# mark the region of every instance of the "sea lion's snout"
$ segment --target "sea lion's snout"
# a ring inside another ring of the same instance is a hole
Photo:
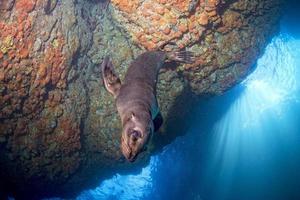
[[[139,153],[143,152],[147,144],[152,133],[152,129],[150,128],[149,127],[149,122],[148,124],[140,123],[136,121],[128,121],[123,128],[121,143],[121,150],[124,156],[127,160],[131,162],[135,161]]]
[[[131,150],[129,146],[123,143],[122,142],[121,149],[123,154],[126,159],[130,162],[134,162],[136,158],[136,155],[138,154],[134,155],[132,150]]]
[[[123,154],[127,160],[131,162],[135,161],[136,158],[138,154],[142,151],[143,147],[145,144],[144,140],[143,135],[140,131],[134,130],[130,130],[128,133],[123,135],[121,145],[121,149]]]

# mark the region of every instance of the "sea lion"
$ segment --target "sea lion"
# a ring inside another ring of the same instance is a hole
[[[113,95],[116,101],[116,106],[122,122],[121,146],[121,150],[123,154],[128,161],[133,162],[141,151],[143,151],[151,136],[155,130],[155,125],[157,130],[163,121],[155,120],[159,116],[159,110],[156,95],[156,85],[159,71],[166,60],[187,63],[193,63],[193,53],[186,51],[177,51],[169,52],[157,50],[158,51],[148,51],[138,56],[131,64],[125,76],[123,83],[121,81],[114,71],[114,67],[109,57],[105,57],[101,66],[102,75],[105,87],[109,93]],[[160,124],[154,124],[155,121],[160,121]]]

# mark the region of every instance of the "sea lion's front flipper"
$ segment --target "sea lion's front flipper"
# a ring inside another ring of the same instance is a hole
[[[121,87],[121,83],[120,79],[116,74],[114,71],[114,67],[109,57],[105,57],[101,65],[101,67],[102,75],[105,87],[107,90],[109,92],[116,98],[119,93],[120,87]]]
[[[160,112],[159,112],[153,120],[154,128],[154,132],[157,132],[163,123],[163,118]]]

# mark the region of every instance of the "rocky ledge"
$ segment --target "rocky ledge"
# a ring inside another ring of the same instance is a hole
[[[241,81],[253,68],[257,59],[270,39],[277,31],[279,18],[282,8],[281,2],[277,0],[261,0],[257,1],[245,0],[114,0],[108,1],[96,0],[0,0],[0,164],[0,184],[2,191],[9,191],[19,198],[37,198],[41,195],[55,194],[74,195],[74,191],[79,191],[85,187],[91,187],[101,179],[115,173],[138,169],[148,161],[150,154],[158,150],[184,131],[186,120],[198,95],[220,94]],[[143,154],[135,164],[129,164],[123,159],[119,149],[120,125],[112,97],[104,90],[100,74],[99,65],[106,54],[111,56],[119,74],[123,77],[131,60],[142,52],[160,47],[174,48],[174,44],[180,48],[186,48],[196,53],[196,60],[194,64],[177,66],[166,66],[160,73],[158,87],[159,102],[165,122],[160,132],[153,140],[147,152]]]

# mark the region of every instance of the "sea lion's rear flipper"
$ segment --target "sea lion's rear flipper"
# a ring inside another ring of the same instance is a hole
[[[102,76],[104,83],[105,87],[107,90],[109,92],[116,98],[119,93],[120,87],[121,87],[121,83],[120,79],[116,74],[114,71],[114,67],[109,57],[105,57],[101,65]]]
[[[195,58],[193,52],[187,51],[183,51],[177,50],[179,51],[174,51],[166,52],[167,59],[170,61],[174,61],[188,64],[192,64],[194,62]]]

